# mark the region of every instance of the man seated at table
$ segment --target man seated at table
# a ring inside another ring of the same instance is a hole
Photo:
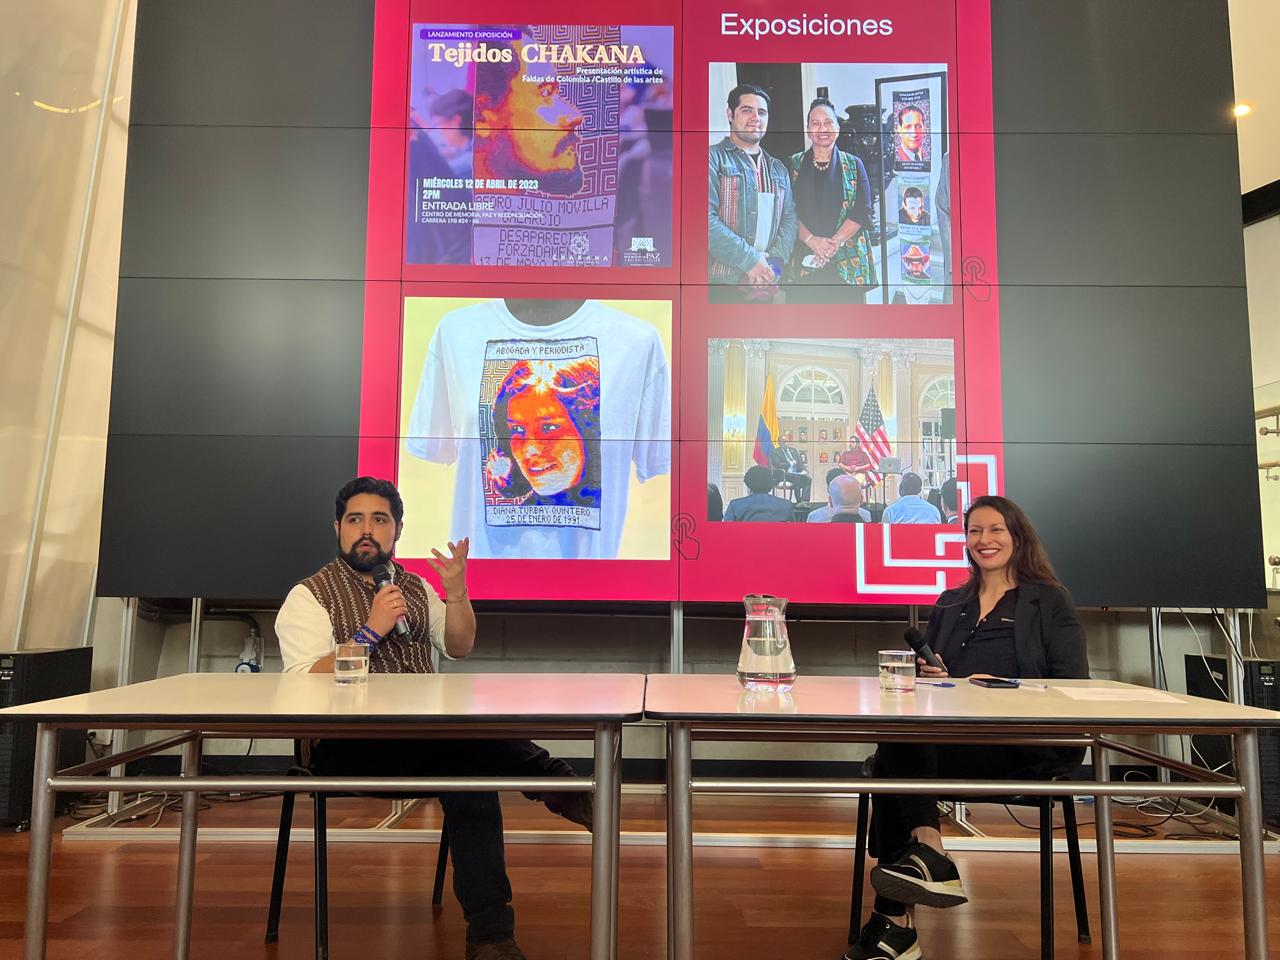
[[[408,572],[391,558],[403,528],[404,504],[393,483],[364,476],[350,481],[338,492],[335,503],[337,558],[291,589],[275,621],[285,672],[333,673],[335,642],[353,639],[370,645],[369,670],[374,673],[432,673],[436,653],[452,660],[468,656],[474,647],[476,622],[466,588],[467,540],[448,544],[449,558],[435,549],[429,563],[439,576],[446,593],[444,601],[423,578]],[[439,795],[448,830],[455,892],[468,922],[465,960],[525,960],[515,942],[511,887],[505,870],[502,816],[497,794],[444,792]],[[573,776],[572,768],[527,740],[335,740],[319,741],[311,748],[310,765],[321,776],[380,777],[500,776],[521,777]],[[591,794],[567,792],[527,797],[543,800],[552,811],[591,830],[593,818]],[[377,589],[371,572],[381,563],[393,571],[393,582]],[[394,633],[398,618],[405,617],[410,633],[402,637]]]
[[[796,492],[796,502],[808,502],[812,485],[812,479],[808,474],[807,466],[800,451],[785,440],[770,453],[770,465],[775,468],[775,481],[790,483]]]

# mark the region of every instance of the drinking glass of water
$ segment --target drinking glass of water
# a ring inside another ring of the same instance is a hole
[[[915,654],[912,650],[880,650],[878,656],[880,689],[882,693],[898,694],[914,692],[916,671]]]
[[[335,681],[339,684],[355,684],[367,682],[369,661],[369,648],[366,644],[355,642],[337,643],[335,650],[334,673]]]

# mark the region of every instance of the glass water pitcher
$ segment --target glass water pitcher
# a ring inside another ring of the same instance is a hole
[[[794,685],[796,672],[790,648],[785,618],[787,599],[764,595],[746,595],[744,599],[746,619],[737,673],[740,684],[748,690],[788,691]]]

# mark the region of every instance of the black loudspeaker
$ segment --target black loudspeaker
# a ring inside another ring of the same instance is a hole
[[[0,708],[30,703],[88,692],[90,687],[92,660],[92,647],[65,649],[31,649],[0,654]],[[36,724],[32,721],[2,720],[0,724],[0,824],[22,824],[30,819],[32,797]],[[85,762],[85,736],[84,730],[63,730],[58,735],[57,766],[62,768]],[[72,799],[70,794],[58,794],[59,803],[65,803]]]
[[[940,412],[941,416],[941,438],[951,440],[956,438],[956,423],[955,408],[941,408]]]

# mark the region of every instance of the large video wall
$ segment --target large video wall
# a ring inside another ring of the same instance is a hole
[[[372,289],[399,281],[366,302],[360,472],[394,477],[417,515],[398,548],[411,566],[444,541],[469,537],[477,596],[722,600],[765,588],[818,602],[924,600],[964,573],[957,514],[974,495],[1000,489],[998,297],[967,303],[955,281],[962,250],[991,279],[997,268],[992,145],[954,132],[990,127],[990,22],[983,5],[938,0],[875,17],[817,15],[773,3],[765,16],[669,3],[644,4],[603,23],[598,3],[560,5],[555,23],[523,23],[523,7],[491,3],[485,22],[440,23],[438,4],[381,2],[375,10],[373,117],[389,126],[371,137],[367,275]],[[987,403],[966,405],[966,343],[980,344]],[[856,523],[818,523],[833,512],[830,479],[840,507]],[[989,78],[959,90],[959,72]]]
[[[1154,30],[1141,9],[1114,11],[1112,41],[1098,45],[1088,2],[1028,5],[996,0],[812,4],[774,0],[608,4],[569,0],[544,13],[504,0],[448,11],[428,0],[309,4],[272,0],[236,14],[192,2],[141,4],[100,593],[272,597],[326,558],[332,491],[356,472],[394,478],[408,505],[398,558],[427,577],[430,550],[467,536],[476,598],[723,601],[761,590],[812,603],[925,603],[966,575],[959,515],[976,495],[1002,492],[1027,504],[1081,602],[1241,604],[1255,593],[1256,492],[1247,451],[1247,347],[1232,153],[1225,9],[1187,5],[1206,82],[1189,93],[1175,54],[1191,42],[1166,16]],[[1103,96],[1089,75],[1139,78],[1123,38],[1149,52],[1141,88],[1118,82]],[[1214,522],[1231,530],[1230,544],[1202,539]],[[1213,410],[1186,397],[1193,373]],[[1177,562],[1198,548],[1208,570]],[[1158,168],[1139,147],[1160,145]],[[228,518],[254,516],[248,534]]]

